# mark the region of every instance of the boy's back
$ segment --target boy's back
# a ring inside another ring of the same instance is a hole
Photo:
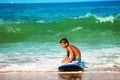
[[[76,47],[72,45],[67,46],[70,48],[73,53],[74,57],[80,58],[81,60],[81,55],[80,50]],[[67,50],[70,52],[68,49]]]

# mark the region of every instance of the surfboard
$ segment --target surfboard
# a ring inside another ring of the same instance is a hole
[[[83,67],[82,69],[79,65],[75,64],[65,64],[58,67],[59,72],[60,71],[83,71]]]

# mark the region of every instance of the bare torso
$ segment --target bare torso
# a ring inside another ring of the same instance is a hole
[[[69,45],[67,48],[67,50],[70,56],[70,51],[74,52],[73,53],[73,56],[81,59],[81,54],[80,50],[76,47],[72,45]]]

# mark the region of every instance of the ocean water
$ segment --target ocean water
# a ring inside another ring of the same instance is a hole
[[[95,2],[73,3],[53,3],[39,4],[41,3],[35,4],[0,4],[0,71],[52,71],[57,70],[58,66],[62,65],[61,64],[61,60],[64,58],[66,51],[65,53],[66,50],[61,48],[59,44],[59,40],[64,37],[68,38],[69,42],[79,48],[82,54],[82,59],[86,64],[86,69],[90,68],[103,67],[107,67],[120,66],[120,5],[119,7],[120,3],[119,1],[115,1],[111,2]]]

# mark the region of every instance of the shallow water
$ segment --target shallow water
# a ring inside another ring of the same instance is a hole
[[[65,55],[65,51],[67,50],[62,49],[59,44],[59,40],[64,37],[68,38],[71,44],[72,44],[78,47],[81,51],[82,55],[82,59],[86,64],[86,69],[100,67],[109,67],[120,66],[120,11],[120,6],[119,8],[120,3],[118,2],[112,1],[114,2],[104,2],[98,3],[100,2],[82,3],[71,3],[49,4],[0,4],[0,71],[52,71],[56,71],[59,65],[60,66],[61,65],[61,61]]]

